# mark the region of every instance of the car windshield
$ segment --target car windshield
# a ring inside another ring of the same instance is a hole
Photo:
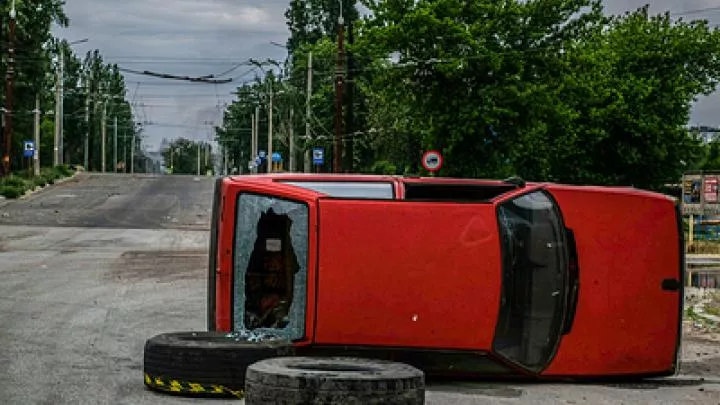
[[[561,336],[561,323],[563,318],[567,263],[567,253],[565,248],[563,227],[557,207],[545,193],[539,191],[516,198],[500,205],[498,209],[498,217],[501,241],[503,280],[499,318],[493,347],[497,353],[511,361],[531,370],[536,371],[543,368],[550,360]]]

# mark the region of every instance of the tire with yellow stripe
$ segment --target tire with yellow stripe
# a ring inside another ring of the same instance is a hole
[[[285,342],[250,342],[232,337],[224,333],[212,332],[177,332],[157,335],[147,340],[145,345],[143,369],[145,385],[150,389],[177,395],[200,396],[243,397],[246,371],[248,366],[258,361],[285,355],[291,352],[291,346]]]

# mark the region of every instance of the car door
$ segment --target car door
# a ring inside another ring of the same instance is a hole
[[[577,254],[579,289],[572,328],[567,331],[551,364],[542,374],[550,376],[571,376],[575,377],[661,375],[673,374],[677,366],[677,355],[680,342],[683,293],[683,244],[677,207],[669,197],[628,188],[548,186],[548,190],[558,202],[567,227],[573,230]]]

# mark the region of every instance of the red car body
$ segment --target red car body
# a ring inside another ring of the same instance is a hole
[[[584,378],[666,376],[676,373],[681,333],[684,269],[682,230],[677,204],[670,197],[633,188],[580,186],[503,181],[383,176],[279,174],[219,178],[212,229],[208,305],[209,330],[232,332],[244,328],[238,309],[241,300],[248,303],[250,272],[241,265],[251,254],[236,251],[255,239],[255,256],[258,244],[254,220],[242,211],[241,201],[290,201],[307,223],[302,252],[293,254],[302,274],[302,286],[293,286],[304,300],[293,308],[303,319],[293,321],[299,334],[288,338],[299,353],[354,353],[382,356],[413,363],[432,373],[549,378]],[[281,252],[273,243],[265,242],[265,250]],[[296,215],[291,226],[301,226]]]

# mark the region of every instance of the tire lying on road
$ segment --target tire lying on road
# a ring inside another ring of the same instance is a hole
[[[402,363],[366,359],[350,358],[279,357],[260,361],[248,367],[246,378],[245,401],[247,405],[254,405],[274,403],[290,404],[323,404],[364,405],[385,404],[412,405],[424,403],[424,372]]]
[[[246,371],[248,366],[261,360],[288,354],[289,344],[283,341],[252,342],[232,335],[216,332],[176,332],[157,335],[147,340],[144,349],[144,361],[143,368],[145,385],[153,390],[182,395],[199,396],[243,397]]]

